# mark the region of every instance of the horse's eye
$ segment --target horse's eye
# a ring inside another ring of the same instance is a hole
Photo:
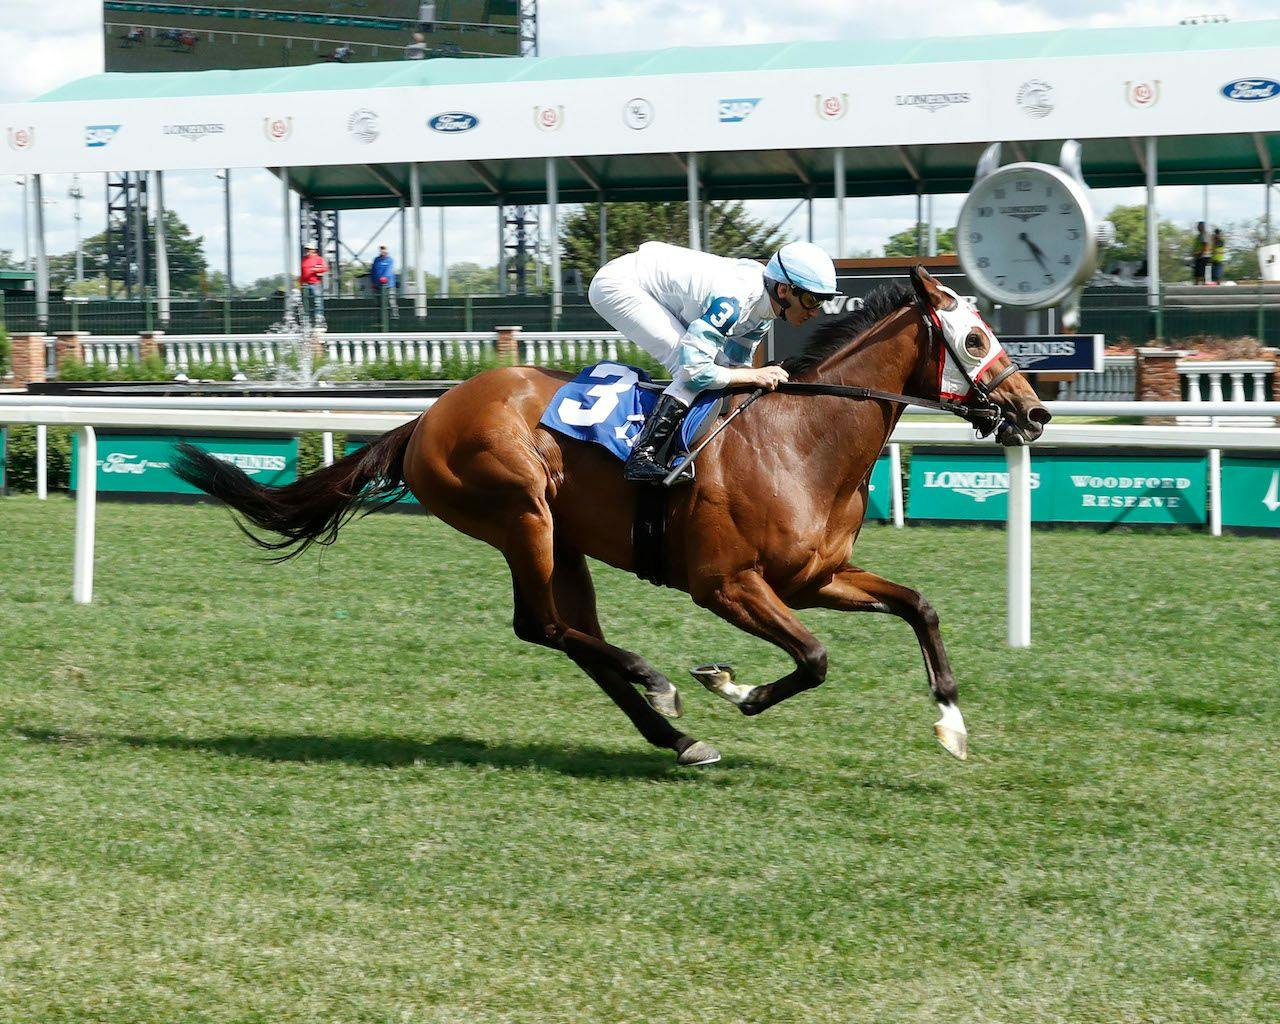
[[[981,357],[988,351],[988,341],[985,335],[981,331],[974,329],[966,336],[964,344],[966,350],[972,357]]]

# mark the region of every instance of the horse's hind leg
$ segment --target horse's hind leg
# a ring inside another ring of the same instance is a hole
[[[712,746],[679,732],[640,695],[633,684],[643,685],[654,672],[641,657],[611,645],[595,634],[601,632],[595,616],[594,597],[584,559],[575,552],[561,552],[566,564],[557,572],[550,511],[544,506],[515,517],[502,548],[512,573],[515,592],[514,629],[519,638],[563,651],[603,689],[651,744],[677,751],[680,765],[702,765],[717,762],[721,756]],[[573,618],[562,616],[557,606],[557,591]]]
[[[929,686],[943,717],[935,724],[935,734],[948,751],[963,761],[967,756],[967,730],[957,704],[957,690],[941,636],[938,616],[930,603],[918,592],[856,567],[846,566],[820,587],[800,595],[792,602],[796,607],[818,607],[849,611],[863,611],[887,613],[900,617],[911,625],[917,637],[923,655]]]

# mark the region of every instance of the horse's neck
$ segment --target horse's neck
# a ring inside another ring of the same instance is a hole
[[[828,358],[816,368],[816,380],[826,383],[867,387],[894,393],[905,393],[909,383],[923,376],[921,371],[928,339],[921,320],[912,307],[904,307]]]

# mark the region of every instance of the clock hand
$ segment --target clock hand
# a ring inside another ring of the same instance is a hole
[[[1031,250],[1034,257],[1041,267],[1046,273],[1050,272],[1049,268],[1045,261],[1043,252],[1028,236],[1025,232],[1019,233],[1019,238],[1027,244]]]

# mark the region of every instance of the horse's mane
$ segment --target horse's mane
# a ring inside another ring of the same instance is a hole
[[[814,368],[845,346],[854,338],[889,316],[898,309],[914,301],[914,293],[905,286],[894,283],[884,283],[873,288],[863,301],[861,307],[848,314],[825,323],[816,330],[804,351],[783,361],[782,366],[792,378]]]

